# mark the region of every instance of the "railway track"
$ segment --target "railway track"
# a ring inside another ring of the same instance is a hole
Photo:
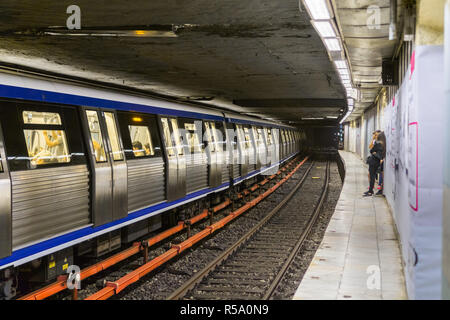
[[[270,299],[309,233],[320,212],[327,194],[329,179],[330,166],[328,161],[325,166],[315,166],[313,162],[291,192],[259,223],[202,270],[197,273],[182,286],[170,295],[167,299],[171,300],[176,299],[231,299],[235,300],[252,299]],[[304,184],[308,184],[309,191],[322,191],[310,194],[318,195],[315,207],[307,212],[299,212],[295,197],[299,195]],[[322,186],[318,185],[313,180],[323,180]]]
[[[196,228],[195,224],[204,224],[208,220],[210,225],[215,221],[214,228],[219,229],[225,225],[227,221],[218,220],[221,214],[225,214],[227,218],[233,218],[232,214],[227,214],[234,205],[230,199],[225,199],[225,201],[211,209],[200,213],[196,216],[183,222],[155,236],[136,243],[131,247],[92,265],[88,266],[81,270],[80,279],[84,282],[91,277],[95,279],[99,282],[98,278],[109,269],[113,269],[114,266],[135,259],[143,260],[142,264],[148,268],[147,271],[153,270],[172,259],[186,249],[196,243],[196,240],[200,240],[198,233],[194,234]],[[302,161],[296,159],[292,160],[275,174],[241,192],[238,196],[239,201],[246,203],[232,212],[240,214],[245,212],[271,193],[291,177],[294,172],[309,158],[307,157]],[[67,277],[60,277],[57,281],[43,288],[39,289],[20,298],[22,300],[39,300],[51,297],[67,289]],[[148,251],[150,247],[168,242],[170,246],[172,238],[180,235],[184,231],[187,239],[183,243],[186,247],[182,247],[172,244],[170,249],[162,254],[152,258]],[[116,286],[111,287],[111,282],[104,281],[106,287],[101,290],[109,292],[107,295],[89,295],[89,299],[97,298],[104,299],[116,294],[122,289],[132,283],[137,281],[136,273],[131,272],[120,279],[127,279],[119,291]],[[77,299],[85,296],[76,291],[72,291],[72,298]],[[253,199],[250,204],[248,201],[255,197],[260,201]],[[211,227],[206,230],[213,231]],[[217,221],[221,222],[217,226]],[[215,213],[218,213],[216,218]]]

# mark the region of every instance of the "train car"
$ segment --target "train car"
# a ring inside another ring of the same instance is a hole
[[[5,73],[0,75],[0,227],[0,289],[0,295],[8,297],[14,294],[14,280],[18,270],[25,270],[30,281],[49,281],[64,273],[70,263],[80,255],[99,257],[164,226],[168,226],[195,213],[198,208],[211,206],[209,201],[237,188],[242,183],[274,169],[300,151],[301,137],[296,128],[277,123],[211,109],[116,91]]]

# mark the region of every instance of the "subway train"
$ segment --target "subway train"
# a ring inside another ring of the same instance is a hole
[[[0,78],[0,296],[7,297],[14,294],[17,273],[24,273],[29,281],[49,281],[64,273],[67,268],[76,258],[84,255],[99,257],[156,230],[197,213],[199,208],[208,207],[219,198],[234,192],[247,183],[255,181],[259,176],[269,173],[301,151],[305,135],[300,129],[282,124],[187,103],[151,98],[138,94],[42,78],[3,73]]]

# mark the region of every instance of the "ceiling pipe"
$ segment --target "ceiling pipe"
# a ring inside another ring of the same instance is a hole
[[[390,0],[390,19],[389,36],[389,40],[393,40],[397,39],[397,0]]]

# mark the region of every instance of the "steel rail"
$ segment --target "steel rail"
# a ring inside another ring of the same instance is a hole
[[[276,289],[281,282],[285,274],[291,265],[297,255],[298,252],[302,247],[305,240],[309,235],[316,221],[319,216],[328,193],[329,177],[330,167],[330,163],[328,160],[326,171],[326,177],[323,189],[318,203],[305,228],[288,258],[285,262],[283,266],[273,281],[263,298],[263,300],[267,300],[272,297]]]
[[[185,296],[187,292],[195,287],[199,283],[222,262],[237,250],[240,246],[246,242],[272,218],[290,201],[293,196],[303,184],[314,164],[312,162],[311,164],[295,187],[290,192],[273,210],[256,225],[244,235],[232,246],[225,251],[203,269],[197,273],[169,296],[165,300],[177,300]]]

